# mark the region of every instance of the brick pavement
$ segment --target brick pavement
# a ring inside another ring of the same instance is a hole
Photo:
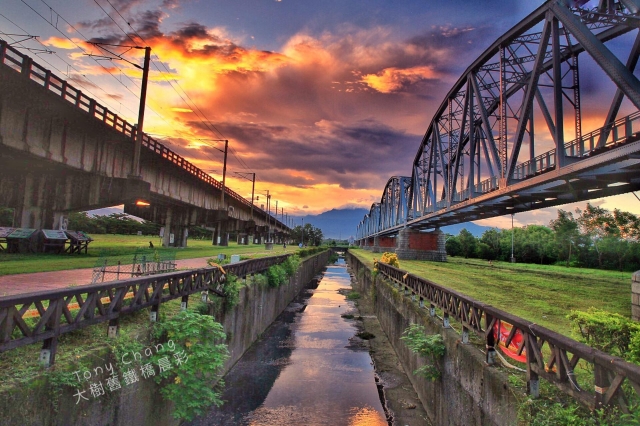
[[[0,297],[49,290],[64,288],[74,286],[90,284],[92,277],[93,268],[56,271],[20,274],[0,276]],[[206,262],[211,256],[199,258],[178,260],[176,261],[178,269],[192,269],[206,267]]]

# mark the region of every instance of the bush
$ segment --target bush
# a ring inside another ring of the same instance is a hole
[[[231,274],[226,274],[226,280],[224,281],[222,290],[225,296],[224,301],[224,307],[226,311],[231,309],[238,304],[239,300],[239,294],[241,283],[235,275]]]
[[[287,276],[288,277],[292,277],[297,271],[300,264],[300,258],[297,256],[290,256],[281,264],[284,269]]]
[[[427,359],[429,363],[421,367],[414,371],[414,375],[420,375],[430,380],[434,381],[440,378],[441,374],[440,370],[437,365],[437,360],[444,356],[446,349],[441,334],[427,335],[423,326],[416,324],[411,324],[403,333],[402,339],[409,348],[415,353]]]
[[[222,325],[214,321],[213,317],[192,311],[184,310],[165,322],[154,323],[154,337],[164,343],[162,348],[156,352],[151,359],[152,364],[157,365],[164,364],[170,366],[155,376],[156,382],[162,384],[160,392],[163,397],[174,402],[174,410],[173,414],[176,419],[190,420],[205,413],[211,405],[220,406],[223,402],[220,397],[223,383],[220,379],[220,372],[228,356],[227,345],[220,343],[226,338]]]
[[[572,310],[567,318],[572,321],[573,328],[580,336],[582,341],[590,346],[608,353],[612,355],[621,357],[629,361],[638,363],[640,360],[640,324],[639,324],[618,314],[600,310],[591,306],[586,312]]]
[[[283,266],[279,265],[273,265],[268,269],[266,274],[267,276],[268,283],[270,287],[278,287],[284,283],[287,279],[287,275],[285,270]]]

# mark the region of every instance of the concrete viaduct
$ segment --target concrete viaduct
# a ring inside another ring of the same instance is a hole
[[[222,198],[222,184],[177,154],[147,135],[143,135],[139,177],[132,176],[135,127],[38,64],[0,40],[0,205],[15,208],[14,225],[27,228],[60,229],[67,213],[124,204],[125,212],[163,225],[165,229],[163,245],[185,246],[190,226],[199,225],[215,229],[214,244],[227,245],[230,232],[237,235],[239,244],[266,242],[270,226],[272,239],[276,242],[284,240],[289,231],[285,225],[228,188]],[[170,243],[169,234],[174,234],[174,244]]]

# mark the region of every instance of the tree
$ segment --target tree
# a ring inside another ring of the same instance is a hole
[[[458,240],[460,244],[462,253],[466,258],[475,256],[477,241],[475,237],[465,228],[460,231],[458,236]]]
[[[601,268],[604,254],[603,248],[603,239],[614,236],[617,232],[614,216],[607,210],[597,206],[593,206],[589,203],[587,203],[585,210],[576,209],[576,213],[579,215],[577,222],[582,233],[590,239],[597,253],[598,265]]]
[[[555,237],[556,243],[560,257],[566,257],[566,265],[569,267],[572,253],[572,248],[576,243],[579,236],[578,223],[574,218],[572,213],[559,209],[557,219],[551,221],[550,224],[551,229],[555,232]]]
[[[0,207],[0,226],[6,227],[10,227],[14,225],[13,224],[14,209],[6,207]]]
[[[488,260],[493,260],[497,259],[500,255],[500,232],[496,229],[490,229],[484,232],[480,240],[480,244],[478,248],[478,253],[481,258]]]
[[[458,239],[456,236],[448,235],[447,236],[445,244],[447,255],[452,256],[458,256],[462,254],[462,248]]]

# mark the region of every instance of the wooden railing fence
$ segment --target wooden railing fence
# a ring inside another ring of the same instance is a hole
[[[189,295],[199,292],[214,292],[221,296],[221,280],[224,275],[219,267],[209,267],[200,269],[174,272],[118,281],[4,297],[0,298],[0,352],[43,341],[40,361],[47,366],[54,364],[59,336],[87,326],[109,321],[108,335],[114,337],[117,331],[119,317],[151,307],[150,317],[151,321],[156,321],[160,305],[173,299],[182,298],[182,309],[186,309]],[[273,265],[283,262],[289,255],[276,256],[247,260],[224,266],[225,273],[230,273],[240,278],[264,271]],[[39,313],[39,318],[30,318],[27,312],[34,307]]]
[[[493,365],[498,340],[493,327],[501,322],[513,326],[503,346],[509,347],[517,334],[524,338],[524,344],[518,349],[518,355],[526,354],[527,390],[532,397],[539,397],[539,378],[548,381],[586,406],[593,409],[612,404],[618,405],[623,412],[629,413],[629,396],[633,396],[637,399],[640,395],[640,366],[610,355],[524,319],[392,266],[378,262],[378,273],[400,287],[406,294],[410,294],[424,308],[428,303],[431,315],[435,317],[435,307],[443,311],[443,325],[448,328],[452,318],[462,324],[462,343],[468,343],[468,331],[474,332],[486,341],[487,355],[486,362]],[[348,253],[349,263],[356,273],[366,267],[354,254]],[[575,375],[575,370],[580,361],[586,372],[590,372],[590,380],[581,375],[583,384]]]

